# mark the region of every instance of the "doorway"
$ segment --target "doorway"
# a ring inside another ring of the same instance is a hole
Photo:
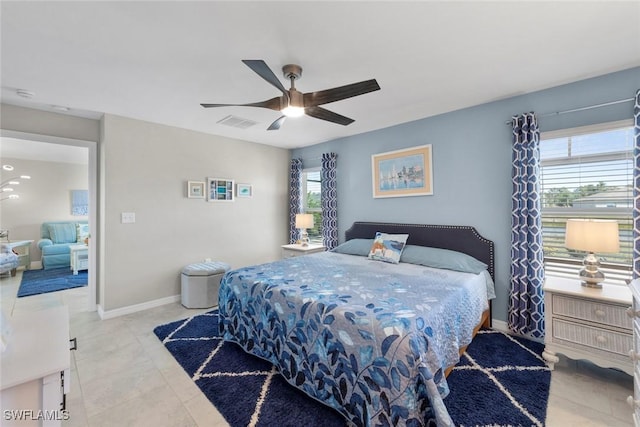
[[[70,207],[64,214],[57,213],[57,218],[53,218],[47,213],[46,200],[8,200],[1,205],[0,210],[7,214],[2,216],[10,220],[10,205],[16,202],[23,203],[21,215],[28,216],[19,222],[29,224],[24,226],[29,229],[16,230],[15,237],[26,238],[25,233],[29,235],[29,239],[33,239],[35,245],[40,237],[40,226],[42,222],[58,219],[78,220],[87,220],[92,238],[88,240],[89,250],[89,260],[87,292],[87,310],[96,311],[97,295],[97,242],[99,238],[99,230],[97,220],[97,142],[2,130],[0,134],[0,153],[3,165],[6,158],[14,159],[24,158],[23,165],[35,165],[53,162],[59,167],[66,163],[70,164],[69,169],[83,169],[71,165],[77,165],[81,161],[86,169],[86,187],[88,191],[88,215],[73,217],[71,213],[71,190],[80,190],[84,188],[62,188],[63,199],[55,202],[57,210],[63,209],[60,204]],[[37,171],[28,171],[32,177],[28,185],[38,185]],[[52,211],[54,206],[50,200],[48,206]],[[45,184],[51,186],[51,181]],[[45,178],[50,181],[51,177]]]

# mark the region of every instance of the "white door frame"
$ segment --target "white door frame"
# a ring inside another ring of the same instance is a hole
[[[96,242],[99,238],[99,229],[97,221],[97,195],[98,187],[97,183],[98,163],[98,143],[95,141],[81,140],[15,131],[5,130],[0,130],[0,136],[4,137],[49,143],[64,145],[68,145],[88,148],[88,177],[89,199],[89,211],[88,222],[92,237],[89,241],[89,259],[88,282],[88,311],[96,311],[97,289],[97,263]]]

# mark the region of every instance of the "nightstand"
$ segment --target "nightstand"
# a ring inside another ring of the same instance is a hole
[[[629,309],[628,314],[632,318],[633,328],[633,347],[629,354],[634,364],[635,369],[634,378],[634,395],[629,397],[627,401],[633,409],[633,416],[634,424],[636,427],[640,426],[640,279],[635,279],[629,285],[633,298],[633,306]]]
[[[289,258],[301,256],[325,251],[326,248],[322,245],[318,245],[310,244],[307,246],[303,246],[299,244],[290,244],[282,246],[282,258]]]
[[[602,367],[609,368],[613,366],[633,376],[633,363],[628,354],[633,348],[633,322],[629,314],[629,309],[632,303],[631,291],[626,286],[603,283],[602,288],[591,288],[582,286],[579,280],[556,277],[546,277],[544,288],[545,316],[545,349],[542,355],[552,370],[559,359],[555,353],[561,353],[572,359],[586,359]]]

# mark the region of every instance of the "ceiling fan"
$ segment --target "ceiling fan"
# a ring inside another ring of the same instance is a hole
[[[355,120],[320,107],[321,105],[341,100],[379,90],[380,87],[375,79],[360,82],[316,92],[302,93],[295,88],[295,80],[301,77],[302,69],[299,65],[291,64],[283,66],[282,70],[285,78],[289,79],[291,83],[291,88],[287,90],[263,60],[241,60],[245,64],[266,81],[281,91],[283,95],[265,101],[245,104],[201,104],[204,108],[232,106],[245,106],[266,108],[281,112],[283,115],[273,122],[267,130],[278,130],[287,117],[298,117],[304,115],[347,126]]]

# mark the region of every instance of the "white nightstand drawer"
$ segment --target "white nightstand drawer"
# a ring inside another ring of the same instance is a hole
[[[570,342],[572,343],[623,355],[628,357],[630,351],[633,347],[633,338],[631,334],[625,334],[601,329],[574,323],[554,318],[553,321],[553,340],[558,339]]]
[[[632,328],[632,322],[627,313],[628,306],[615,305],[597,301],[593,301],[581,299],[555,294],[553,296],[553,311],[554,315],[565,316],[588,321],[600,323],[606,325],[615,326],[631,330]]]
[[[304,246],[297,244],[291,244],[287,245],[282,245],[282,257],[286,259],[286,258],[290,258],[307,255],[320,252],[324,252],[326,249],[323,245],[309,244],[308,246]]]

